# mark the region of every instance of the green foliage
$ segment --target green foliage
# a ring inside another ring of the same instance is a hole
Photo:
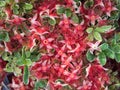
[[[4,1],[0,1],[0,7],[4,7],[6,4],[6,2]]]
[[[14,14],[19,15],[29,14],[32,10],[33,9],[33,5],[30,3],[25,2],[23,3],[24,2],[21,2],[17,3],[12,3],[11,7],[13,11]]]
[[[10,54],[11,53],[5,52],[2,54],[3,61],[4,60],[8,62],[5,69],[6,72],[14,72],[14,74],[18,76],[21,75],[21,70],[18,66],[17,68],[17,63],[16,63],[18,59],[18,58],[21,59],[15,55],[15,52],[14,55],[16,56],[12,57],[14,56]],[[16,54],[18,54],[17,52]]]
[[[115,58],[115,54],[114,51],[111,50],[111,49],[108,49],[104,50],[104,52],[108,58],[114,59]]]
[[[120,53],[116,53],[115,55],[115,59],[119,64],[120,60]]]
[[[29,82],[29,70],[28,66],[24,66],[23,79],[24,84],[26,84],[26,86]]]
[[[94,0],[86,0],[85,4],[84,2],[84,7],[87,9],[91,8],[94,4]]]
[[[109,73],[110,81],[111,81],[108,87],[108,90],[119,90],[120,85],[120,81],[117,76],[118,76],[118,72],[116,71],[113,72],[112,70],[109,70],[108,75]]]
[[[87,28],[86,31],[88,33],[92,33],[93,29],[94,28],[89,27],[91,28]]]
[[[39,60],[41,56],[40,51],[39,53],[38,48],[33,48],[33,50],[31,52],[30,58],[32,62],[35,62]]]
[[[35,85],[34,90],[39,90],[40,88],[44,89],[46,87],[47,83],[47,81],[45,80],[40,80],[36,82]]]
[[[0,10],[0,20],[2,20],[6,18],[6,14],[1,8]]]
[[[5,68],[5,71],[8,72],[15,72],[13,73],[17,76],[22,74],[21,70],[22,71],[19,67],[22,66],[24,66],[24,70],[23,77],[24,84],[28,84],[29,82],[29,77],[30,71],[29,73],[29,68],[32,64],[34,62],[40,59],[40,53],[35,51],[34,49],[32,52],[28,50],[27,51],[25,47],[23,47],[21,51],[12,53],[13,54],[7,53],[9,52],[4,52],[2,55],[3,60],[7,61],[8,62]],[[34,59],[34,60],[31,59],[35,58]]]
[[[95,55],[94,55],[88,50],[86,54],[87,60],[91,62],[94,61]]]
[[[104,43],[100,45],[101,50],[105,50],[108,49],[109,45],[106,43]]]
[[[53,26],[57,23],[56,22],[55,18],[51,17],[53,18],[49,18],[48,23]]]
[[[111,47],[114,52],[116,53],[120,53],[120,45],[118,44],[116,44]]]
[[[115,28],[119,28],[119,22],[118,21],[120,17],[120,0],[112,0],[112,3],[113,1],[116,5],[116,7],[118,10],[111,12],[111,15],[109,19],[110,20],[114,21],[110,24],[113,24]]]
[[[71,17],[72,13],[72,12],[68,7],[65,11],[65,13],[67,17]]]
[[[100,52],[98,56],[99,60],[101,65],[105,65],[106,63],[106,57],[104,53],[102,52]]]
[[[79,20],[79,16],[78,18],[77,14],[74,13],[74,15],[73,13],[71,18],[73,22],[78,24],[80,21]]]
[[[65,8],[62,6],[57,6],[57,14],[60,15],[64,13],[65,12]]]
[[[33,9],[33,5],[29,3],[25,3],[23,7],[25,10],[29,10]]]
[[[107,25],[99,27],[90,27],[86,29],[86,31],[88,34],[88,39],[91,41],[95,40],[93,39],[100,41],[102,41],[102,38],[101,33],[105,33],[111,29],[113,27],[110,25],[105,26]]]
[[[89,41],[93,41],[94,40],[94,36],[92,34],[88,34],[88,37],[87,37]]]
[[[18,4],[14,4],[12,8],[13,10],[14,15],[15,14],[19,14],[19,5]]]
[[[107,26],[96,27],[95,30],[96,31],[100,33],[104,33],[112,28],[112,26],[110,25],[105,25]]]
[[[10,40],[8,32],[4,31],[0,31],[0,41],[2,41],[9,42]]]
[[[110,39],[104,43],[102,43],[99,47],[101,50],[100,51],[93,54],[91,54],[89,50],[88,50],[86,54],[87,60],[91,62],[92,61],[94,61],[94,57],[98,57],[101,64],[101,65],[105,65],[106,63],[106,59],[109,58],[117,60],[115,61],[119,63],[120,61],[120,33],[118,33],[116,34]]]
[[[76,2],[82,1],[80,0],[73,0]]]
[[[93,34],[95,39],[99,41],[102,41],[102,37],[100,33],[98,32],[94,32]]]

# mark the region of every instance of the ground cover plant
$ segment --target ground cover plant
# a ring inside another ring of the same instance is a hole
[[[120,70],[119,66],[120,58],[120,29],[119,25],[120,9],[120,0],[0,0],[0,86],[8,88],[10,90],[115,90],[120,89]],[[12,76],[8,76],[10,82],[6,85],[4,81],[6,76],[12,72]]]

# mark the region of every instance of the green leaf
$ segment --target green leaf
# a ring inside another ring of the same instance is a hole
[[[115,59],[119,64],[120,60],[120,53],[116,53],[115,55]]]
[[[24,61],[26,57],[25,51],[25,47],[23,47],[22,50],[22,60]]]
[[[16,76],[17,75],[20,75],[22,71],[20,68],[16,67],[15,68],[14,72]]]
[[[26,51],[25,53],[27,58],[30,57],[31,53],[30,51]]]
[[[80,0],[73,0],[76,2],[82,1]]]
[[[23,66],[24,65],[24,61],[20,58],[20,59],[16,61],[18,62],[16,62],[18,66]]]
[[[99,41],[102,41],[102,38],[100,33],[98,32],[94,32],[93,34],[95,39]]]
[[[89,34],[87,38],[89,39],[87,40],[93,41],[94,39],[93,35],[91,34]]]
[[[95,31],[102,33],[104,33],[112,28],[112,26],[111,25],[107,25],[107,26],[96,27]]]
[[[0,41],[2,41],[9,42],[10,40],[8,32],[0,32]]]
[[[15,14],[19,14],[19,6],[20,5],[16,4],[12,7],[13,9],[13,13]]]
[[[21,59],[21,55],[20,52],[15,52],[14,55],[14,57],[18,58],[16,59]]]
[[[87,59],[88,61],[93,62],[95,57],[93,54],[91,54],[89,50],[88,50],[86,54]]]
[[[72,13],[72,18],[71,18],[73,22],[78,24],[79,22],[79,17],[74,13],[73,15]]]
[[[115,54],[111,49],[108,49],[104,50],[105,55],[110,58],[113,59],[115,58]]]
[[[35,85],[35,90],[38,90],[40,88],[45,88],[47,84],[47,81],[45,80],[40,80],[36,82]]]
[[[66,8],[65,13],[67,17],[71,17],[72,13],[73,12],[69,9],[67,9]]]
[[[56,22],[55,18],[49,18],[48,23],[53,26],[57,23]]]
[[[106,43],[104,43],[100,45],[101,50],[105,50],[108,49],[109,45]]]
[[[13,68],[11,67],[3,69],[7,72],[13,72]]]
[[[60,15],[64,13],[65,12],[65,8],[62,6],[57,6],[57,14]]]
[[[40,52],[39,54],[31,54],[30,59],[33,61],[31,62],[35,62],[39,60],[41,56]]]
[[[33,7],[33,5],[29,3],[25,3],[23,8],[26,10],[31,10]]]
[[[4,11],[5,10],[0,9],[0,18],[1,20],[6,18],[7,15],[6,14]]]
[[[24,66],[24,70],[23,81],[25,85],[26,83],[26,86],[29,82],[29,71],[28,66]]]
[[[32,65],[32,61],[30,59],[26,59],[25,61],[25,65],[30,66]]]
[[[102,52],[100,52],[98,56],[99,60],[101,65],[105,65],[106,63],[106,57],[104,53]]]
[[[94,1],[92,0],[88,0],[84,3],[84,7],[87,9],[88,9],[94,5]]]
[[[6,4],[6,2],[4,1],[0,1],[0,7],[4,7]]]
[[[5,0],[5,2],[9,4],[14,3],[14,0]]]
[[[120,40],[120,33],[118,33],[114,35],[114,38],[116,42],[119,42]]]
[[[4,52],[2,55],[2,59],[5,61],[9,61],[9,55],[11,55],[7,52]]]
[[[19,9],[19,5],[17,4],[16,3],[13,7],[13,9]]]
[[[117,11],[113,11],[115,12],[112,12],[110,17],[109,20],[118,20],[119,18],[119,12]],[[114,24],[117,24],[115,21]]]
[[[112,46],[111,49],[116,53],[120,53],[120,45],[118,44],[116,44]]]
[[[13,69],[9,64],[8,62],[4,70],[7,72],[13,72]]]
[[[93,28],[89,27],[91,28],[87,28],[86,31],[87,33],[91,33],[93,30]]]

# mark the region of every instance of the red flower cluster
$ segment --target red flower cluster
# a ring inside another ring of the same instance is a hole
[[[100,90],[102,86],[104,86],[105,83],[109,83],[109,78],[105,71],[105,70],[101,65],[97,64],[92,64],[94,65],[88,65],[90,66],[86,69],[87,71],[87,75],[86,76],[88,79],[89,83],[91,83],[91,86],[88,85],[88,87],[90,90]],[[86,90],[88,90],[87,88]],[[86,87],[87,87],[87,86],[86,85]],[[91,88],[92,89],[90,89],[90,88]],[[84,90],[84,89],[83,88],[83,90]]]
[[[27,18],[25,18],[11,14],[11,10],[7,9],[6,13],[7,13],[8,20],[5,21],[9,23],[9,24],[15,27],[16,28],[13,28],[9,31],[10,35],[10,40],[11,41],[2,43],[5,47],[5,51],[12,52],[10,53],[17,51],[23,47],[21,46],[26,46],[31,51],[36,47],[38,47],[41,55],[40,59],[36,62],[35,61],[31,67],[30,66],[31,75],[38,79],[36,80],[43,79],[47,79],[48,81],[48,86],[52,87],[52,89],[50,90],[59,90],[63,86],[67,84],[68,85],[72,85],[70,86],[76,89],[74,90],[99,90],[104,87],[104,86],[107,82],[108,84],[109,78],[104,69],[101,65],[94,63],[90,64],[87,68],[87,75],[85,75],[83,66],[87,66],[86,61],[84,64],[85,58],[85,53],[89,46],[92,48],[91,51],[93,54],[93,51],[97,49],[97,45],[96,47],[88,45],[88,42],[90,42],[87,38],[88,34],[86,33],[86,29],[91,26],[96,25],[100,26],[105,25],[110,21],[102,17],[105,15],[108,17],[110,16],[112,11],[117,10],[113,5],[111,1],[109,0],[89,0],[95,3],[88,8],[86,6],[84,0],[83,1],[75,2],[75,0],[45,0],[39,4],[35,4],[34,7],[33,13],[33,17]],[[76,23],[77,20],[73,20],[65,14],[67,11],[64,13],[60,14],[56,13],[58,8],[63,7],[70,10],[70,13],[72,13],[73,19],[77,18],[78,16],[79,22]],[[28,90],[26,89],[16,89],[19,88],[25,88],[23,84],[19,79],[13,79],[13,84],[10,86],[16,90]],[[22,26],[22,25],[26,27],[29,31],[19,31],[18,28]],[[55,82],[59,79],[63,80],[65,84]],[[7,26],[0,26],[1,27],[7,29]],[[101,9],[97,12],[96,9]],[[49,23],[50,19],[52,24]]]

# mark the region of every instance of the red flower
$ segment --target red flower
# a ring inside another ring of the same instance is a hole
[[[37,76],[37,79],[49,78],[46,76],[49,75],[48,73],[50,69],[51,66],[49,62],[46,60],[42,61],[41,59],[41,61],[36,63],[32,66],[31,70],[33,74],[33,76],[34,74],[36,78]]]
[[[109,16],[111,15],[111,12],[117,10],[117,8],[113,7],[112,2],[109,0],[105,0],[104,4],[105,3],[104,9],[103,9],[105,13]]]
[[[66,45],[64,45],[60,48],[61,47],[55,47],[56,53],[55,58],[57,58],[61,57],[61,59],[65,57],[66,57],[66,53],[65,52],[66,50],[65,49]]]
[[[95,5],[99,6],[97,5],[99,5],[103,7],[104,5],[102,0],[93,0],[95,1]]]
[[[69,63],[73,60],[72,56],[70,56],[68,57],[66,59],[66,57],[62,59],[61,67],[65,67],[64,68],[68,66],[69,68],[70,66],[71,63]]]
[[[8,20],[11,24],[18,25],[20,25],[24,20],[25,22],[25,18],[20,17],[15,15],[13,15],[14,19],[10,20]]]
[[[32,86],[33,80],[32,82],[30,78],[30,82],[27,86],[23,84],[25,83],[22,82],[22,77],[14,77],[16,76],[12,77],[12,83],[9,84],[10,89],[15,90],[29,90],[33,89],[33,84]]]
[[[38,20],[37,22],[38,14],[36,14],[32,17],[34,18],[30,18],[31,20],[30,19],[31,25],[31,27],[41,26],[40,22]]]
[[[79,8],[81,8],[79,10],[82,15],[88,14],[86,13],[89,11],[86,10],[83,4],[81,4]]]
[[[92,25],[95,25],[95,21],[98,20],[102,19],[101,18],[101,17],[94,13],[96,12],[92,11],[87,15],[84,16],[89,20]]]
[[[29,36],[27,36],[27,40],[29,40],[25,42],[27,42],[27,46],[30,48],[30,52],[36,44],[36,40],[40,41],[40,37],[37,33],[36,34],[33,30]]]
[[[41,35],[49,33],[48,30],[49,29],[45,27],[41,27],[37,26],[38,27],[31,27],[31,32],[35,32],[36,34]]]
[[[90,42],[86,43],[89,45],[90,49],[89,49],[92,54],[93,54],[93,53],[95,50],[100,51],[100,49],[99,45],[101,42],[102,41],[98,41],[94,43],[94,44]]]
[[[7,15],[6,20],[9,20],[12,15],[12,9],[11,11],[10,7],[6,7],[4,11],[5,11],[6,15]]]
[[[72,6],[74,1],[72,0],[65,0],[65,1],[68,6]]]
[[[55,38],[45,38],[44,36],[40,36],[41,39],[40,48],[46,48],[48,52],[53,48],[53,44],[52,43],[54,39]]]
[[[63,29],[65,29],[64,30],[69,28],[71,23],[71,22],[68,18],[64,17],[64,19],[60,21],[59,26]],[[63,28],[63,27],[64,27],[65,28]]]
[[[64,72],[64,75],[67,76],[66,79],[67,82],[72,83],[74,81],[79,79],[81,77],[76,74],[78,73],[73,71],[72,73],[66,72]]]
[[[97,64],[91,64],[93,65],[88,65],[90,66],[86,69],[87,73],[86,77],[87,77],[90,82],[92,82],[92,86],[98,87],[97,88],[98,90],[102,87],[103,87],[105,83],[109,83],[109,78],[106,72],[105,71],[105,70],[101,65]]]
[[[74,24],[75,26],[74,30],[75,28],[74,33],[77,35],[82,36],[84,33],[85,28],[86,30],[85,22],[83,21],[79,24]]]
[[[108,21],[107,19],[101,19],[103,20],[99,20],[98,25],[98,26],[102,26],[107,25]]]

